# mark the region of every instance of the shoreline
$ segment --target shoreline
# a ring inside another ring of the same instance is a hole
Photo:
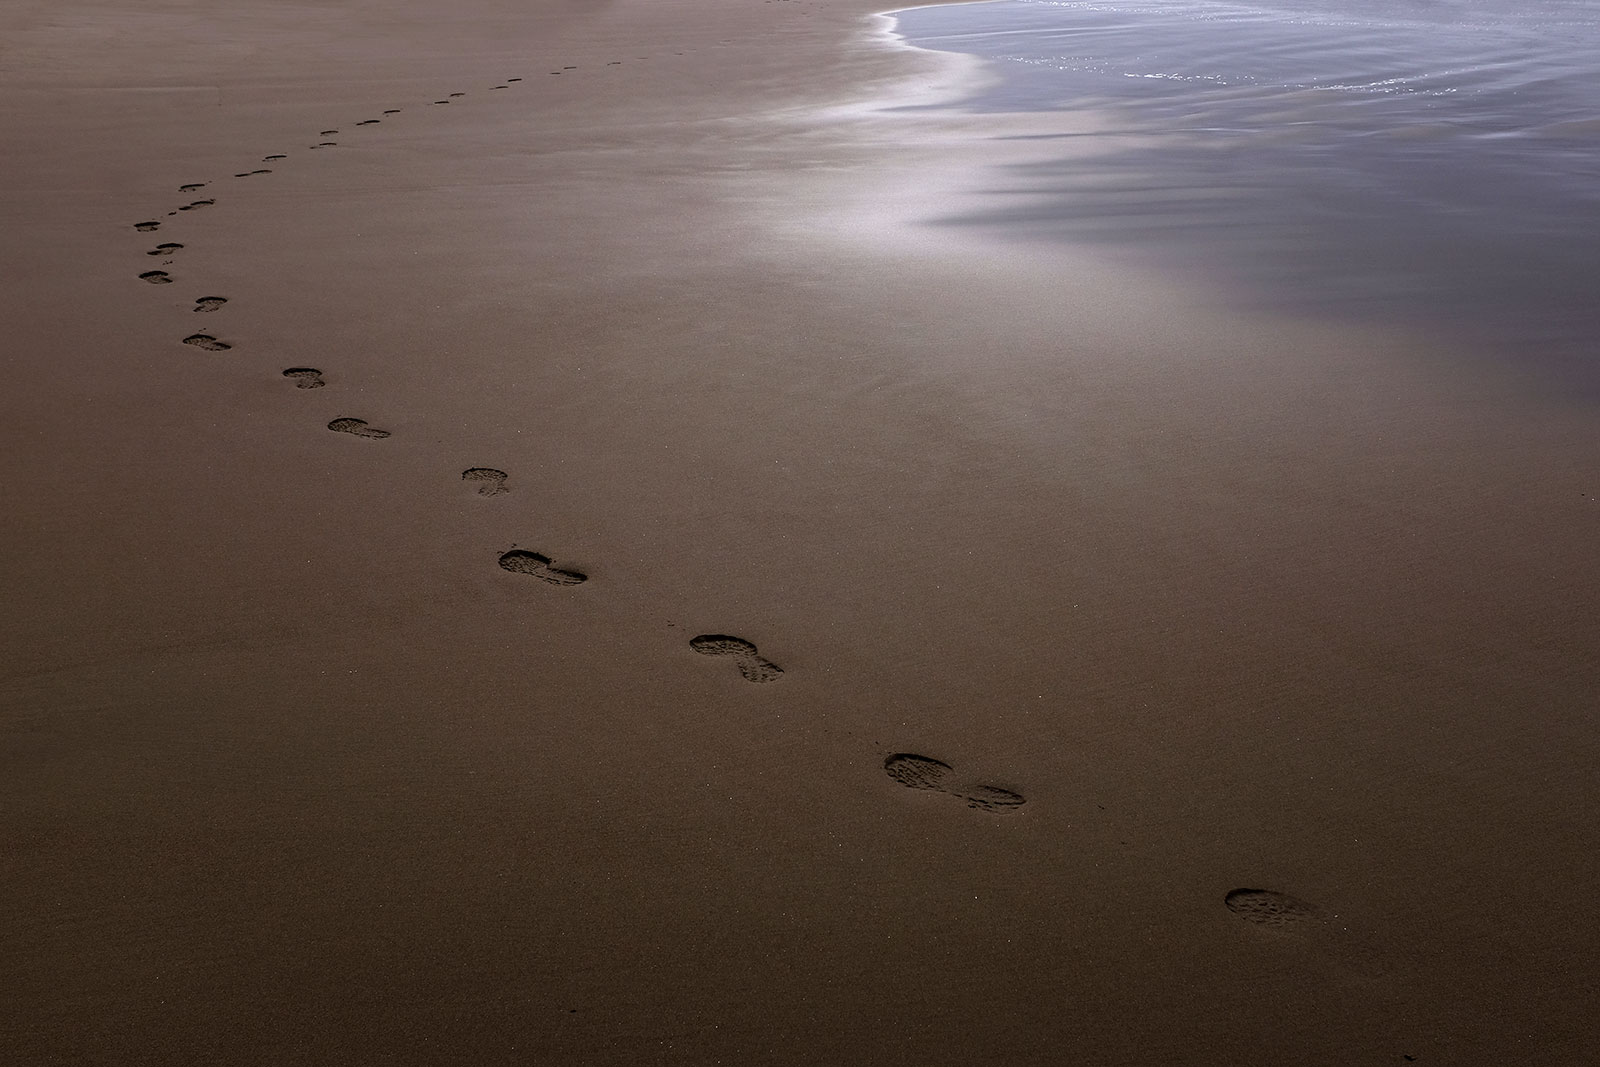
[[[1578,1063],[1595,1042],[1579,1019],[1588,963],[1569,951],[1587,909],[1594,573],[1579,415],[1520,425],[1486,382],[1441,389],[1412,337],[1246,314],[1074,249],[1032,253],[921,222],[996,162],[992,117],[881,111],[875,88],[951,90],[974,66],[876,53],[869,5],[556,4],[541,24],[503,3],[332,9],[298,22],[238,0],[206,19],[126,17],[119,48],[84,45],[101,24],[38,26],[10,38],[132,85],[153,55],[190,54],[223,103],[125,104],[136,92],[5,104],[0,123],[34,154],[1,203],[17,237],[3,265],[25,320],[1,441],[14,459],[0,701],[13,945],[0,979],[16,996],[0,1044],[17,1063],[639,1063],[913,1063],[946,1056],[1030,1063],[1499,1062],[1529,1050]],[[292,86],[343,55],[364,77]],[[492,90],[478,52],[523,81]],[[329,431],[348,417],[392,437]]]

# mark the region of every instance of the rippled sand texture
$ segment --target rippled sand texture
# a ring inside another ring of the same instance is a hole
[[[0,12],[6,362],[0,636],[1,1064],[1190,1064],[1585,1063],[1600,1057],[1587,1017],[1594,974],[1596,590],[1593,414],[1516,386],[1433,337],[1248,312],[1074,244],[1029,246],[936,222],[1000,194],[1001,170],[1061,149],[1015,135],[1094,127],[1100,118],[871,110],[953,87],[971,68],[890,44],[859,0],[217,4],[14,4]]]

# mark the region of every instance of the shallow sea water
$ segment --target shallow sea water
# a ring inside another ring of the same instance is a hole
[[[1134,258],[1223,281],[1238,299],[1262,305],[1448,330],[1569,394],[1600,395],[1600,0],[1259,0],[1246,4],[1190,0],[1001,0],[899,11],[899,34],[918,47],[986,56],[1001,79],[962,107],[997,112],[1094,108],[1108,124],[1089,138],[1092,152],[1014,169],[990,208],[943,223],[1000,227],[1022,239],[1094,241]]]

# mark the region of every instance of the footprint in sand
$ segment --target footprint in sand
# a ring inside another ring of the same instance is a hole
[[[1242,919],[1255,925],[1281,930],[1320,921],[1320,911],[1312,905],[1291,896],[1273,890],[1243,888],[1233,890],[1225,896],[1224,902],[1228,909]]]
[[[150,232],[158,229],[161,225],[159,221],[145,221],[133,225],[137,232]]]
[[[308,147],[313,150],[324,147],[332,147],[337,146],[337,142],[321,142],[316,145],[310,146]]]
[[[363,120],[356,123],[357,126],[362,126],[375,124],[379,124],[381,120],[375,119],[370,120]]]
[[[326,383],[320,370],[313,368],[289,368],[282,372],[283,376],[294,381],[297,388],[304,389],[311,389],[323,387]]]
[[[457,98],[462,97],[467,94],[463,92],[455,92],[447,95],[452,98]]]
[[[471,468],[462,472],[462,480],[475,484],[478,494],[486,496],[500,495],[509,491],[506,485],[508,478],[507,472],[491,468]]]
[[[195,201],[178,209],[180,211],[188,211],[207,206],[211,206],[216,203],[215,199],[205,199]]]
[[[196,306],[193,310],[197,312],[209,313],[217,310],[227,303],[227,299],[222,297],[210,296],[196,299]]]
[[[491,87],[492,90],[506,89],[510,86],[503,84],[497,85]]]
[[[389,115],[401,113],[401,109],[387,109],[382,112],[385,115]]]
[[[373,428],[365,421],[357,418],[343,417],[332,420],[328,425],[328,429],[335,432],[346,433],[365,438],[376,439],[386,438],[391,435],[389,431]]]
[[[153,284],[169,284],[172,280],[169,274],[164,271],[157,270],[140,273],[139,278]]]
[[[508,83],[512,83],[521,82],[523,79],[519,77],[505,79]]]
[[[235,177],[245,177],[264,174],[269,174],[273,172],[269,169],[259,169],[247,172],[236,173]]]
[[[432,102],[435,105],[440,105],[449,104],[450,100],[437,100]]]
[[[181,192],[189,192],[199,190],[209,183],[201,182],[181,185],[178,190]]]
[[[746,680],[755,683],[765,683],[775,681],[784,673],[782,668],[757,654],[758,650],[756,645],[741,638],[718,634],[707,634],[694,637],[689,642],[692,649],[701,655],[733,657],[735,665]]]
[[[229,350],[232,346],[210,335],[204,334],[193,334],[183,339],[182,343],[208,351],[216,352]]]
[[[158,244],[155,248],[147,252],[147,255],[154,256],[168,256],[183,248],[181,243],[168,243]]]
[[[954,770],[951,766],[933,758],[910,753],[897,753],[885,759],[884,769],[891,779],[909,788],[946,793],[962,799],[973,809],[1001,813],[1015,809],[1025,803],[1025,797],[1013,791],[989,785],[966,785],[952,781]]]
[[[501,555],[498,562],[501,568],[510,572],[529,575],[552,584],[565,585],[577,585],[587,580],[587,576],[579,572],[560,569],[553,567],[551,558],[538,553],[521,550],[512,550]]]
[[[263,161],[273,161],[285,159],[288,157],[283,154],[274,154],[263,157]]]
[[[328,130],[320,131],[318,136],[331,136],[340,132],[336,129],[330,129]]]

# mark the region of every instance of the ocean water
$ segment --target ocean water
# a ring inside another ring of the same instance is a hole
[[[1202,272],[1239,300],[1316,314],[1420,325],[1457,334],[1475,350],[1518,365],[1556,388],[1600,397],[1600,0],[1250,0],[1001,0],[905,10],[897,14],[899,34],[918,47],[986,56],[1000,81],[962,106],[977,112],[1096,108],[1104,131],[1071,138],[1092,151],[1010,170],[994,187],[991,207],[942,223],[1000,228],[1022,240],[1098,241],[1110,252],[1177,270]]]

